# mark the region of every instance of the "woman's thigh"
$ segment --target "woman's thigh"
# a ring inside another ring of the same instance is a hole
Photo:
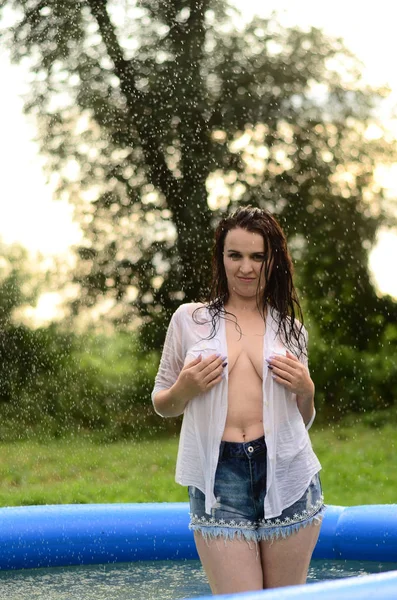
[[[301,528],[287,537],[273,540],[262,540],[260,543],[260,551],[263,574],[263,589],[293,585],[305,584],[313,551],[317,542],[320,530],[319,523],[314,521],[306,526]]]
[[[262,539],[260,543],[262,564],[264,579],[264,588],[270,588],[291,585],[305,584],[312,554],[319,535],[324,508],[322,490],[319,474],[317,473],[312,479],[309,486],[300,499],[284,510],[279,518],[267,520],[265,526],[260,530]]]
[[[194,532],[196,546],[203,567],[206,574],[213,594],[228,594],[301,584],[305,583],[313,551],[318,539],[320,529],[318,521],[301,528],[288,537],[249,543],[244,539],[204,538],[199,531]]]
[[[249,543],[244,539],[225,539],[220,537],[216,538],[204,538],[200,532],[195,531],[194,536],[197,549],[202,565],[206,574],[213,594],[229,594],[263,589],[263,576],[261,560],[258,546],[256,542]]]

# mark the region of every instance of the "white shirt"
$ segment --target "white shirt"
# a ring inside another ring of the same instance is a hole
[[[272,379],[265,360],[273,353],[286,354],[286,348],[277,334],[277,324],[268,309],[263,349],[263,421],[265,428],[265,440],[267,448],[267,490],[264,503],[265,519],[276,517],[301,497],[309,485],[312,478],[322,467],[313,451],[307,430],[314,420],[314,415],[306,429],[296,402],[296,395]],[[175,479],[180,485],[198,487],[205,495],[205,512],[211,515],[211,509],[216,503],[214,492],[214,483],[219,454],[219,449],[225,425],[228,405],[228,373],[225,367],[225,378],[209,391],[191,399],[185,407],[180,436]],[[197,324],[192,318],[192,313],[200,304],[183,304],[173,314],[168,329],[151,399],[161,390],[168,389],[175,383],[183,366],[201,354],[204,358],[215,353],[227,356],[227,344],[224,318],[220,318],[215,336],[210,339],[204,339],[210,335],[212,324],[206,307],[196,313],[196,319],[204,323]],[[300,359],[307,368],[307,358],[303,354]],[[304,328],[305,339],[307,345],[307,332]],[[292,345],[290,351],[296,350]]]

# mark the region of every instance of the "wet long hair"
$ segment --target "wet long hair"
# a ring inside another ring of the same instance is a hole
[[[223,318],[233,320],[241,334],[241,330],[238,325],[236,316],[225,309],[230,294],[224,264],[224,246],[227,233],[232,230],[238,228],[261,235],[263,239],[265,258],[261,266],[260,275],[264,272],[265,286],[261,291],[258,280],[256,296],[258,310],[264,319],[268,309],[278,326],[277,333],[285,344],[299,357],[302,353],[306,354],[306,342],[303,332],[303,314],[293,282],[293,265],[288,249],[285,235],[279,224],[272,214],[265,210],[250,206],[244,206],[222,219],[215,230],[214,243],[212,253],[212,281],[208,296],[205,300],[205,307],[198,307],[193,314],[194,320],[199,323],[203,323],[202,316],[198,314],[203,308],[207,308],[211,317],[212,327],[209,339],[215,336],[219,325],[219,319]]]

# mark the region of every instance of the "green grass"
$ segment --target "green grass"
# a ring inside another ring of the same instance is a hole
[[[75,503],[139,502],[174,500],[183,501],[187,498],[183,488],[174,483],[174,465],[177,448],[175,440],[161,440],[134,442],[121,442],[110,444],[100,444],[84,439],[60,440],[43,444],[36,442],[24,442],[0,445],[1,462],[0,473],[0,502],[1,506],[12,505]]]
[[[86,438],[78,438],[40,443],[32,442],[0,443],[0,505],[7,506],[40,504],[175,501],[187,501],[187,490],[174,482],[174,472],[177,447],[177,439],[159,439],[148,441],[102,444]],[[323,467],[321,476],[326,503],[344,505],[388,503],[397,503],[397,471],[395,467],[395,428],[389,424],[380,429],[358,425],[354,427],[342,427],[324,430],[314,427],[311,434],[313,445]]]
[[[396,459],[396,426],[388,425],[378,429],[359,425],[350,427],[341,427],[335,430],[328,429],[321,431],[315,429],[311,435],[313,446],[322,464],[321,480],[323,485],[326,504],[347,505],[397,503],[397,471],[395,467]]]

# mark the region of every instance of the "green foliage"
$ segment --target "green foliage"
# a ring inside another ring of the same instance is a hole
[[[49,170],[59,174],[59,194],[66,193],[76,205],[87,243],[80,251],[75,278],[83,290],[73,309],[93,305],[106,294],[116,302],[109,316],[119,323],[128,324],[138,315],[145,320],[142,339],[147,347],[158,348],[170,313],[182,300],[197,300],[208,283],[210,242],[215,223],[235,202],[259,204],[278,215],[296,255],[301,288],[323,337],[363,351],[377,350],[385,327],[397,318],[395,302],[376,297],[368,272],[368,255],[380,225],[391,222],[382,190],[373,177],[377,163],[390,164],[396,160],[396,145],[374,115],[388,90],[368,88],[361,79],[359,63],[340,41],[326,36],[319,30],[283,29],[275,19],[255,19],[243,27],[237,11],[225,2],[173,0],[116,3],[111,0],[77,2],[4,0],[0,6],[15,9],[15,25],[2,33],[14,59],[30,65],[31,83],[26,110],[36,116],[43,153],[47,158]],[[209,197],[208,190],[214,177],[223,179],[226,190],[224,197]],[[79,173],[71,180],[70,162],[79,166]],[[368,127],[379,128],[378,138],[367,136]],[[365,303],[366,317],[360,311]]]
[[[2,0],[0,10],[13,9],[16,23],[1,33],[14,58],[30,66],[31,86],[25,110],[36,116],[42,148],[49,170],[59,175],[58,194],[66,194],[75,205],[88,243],[81,249],[75,278],[83,291],[73,307],[75,311],[110,296],[114,301],[113,322],[129,329],[132,317],[142,319],[141,335],[116,333],[113,337],[86,335],[80,338],[57,327],[32,331],[11,321],[14,308],[23,303],[25,282],[16,257],[8,261],[8,270],[0,285],[0,398],[3,413],[2,436],[24,437],[38,433],[61,436],[71,428],[103,431],[108,437],[141,436],[176,426],[154,416],[149,399],[158,354],[146,350],[160,347],[169,313],[183,300],[197,300],[208,283],[210,241],[215,223],[235,202],[256,204],[275,212],[288,236],[307,312],[312,320],[310,358],[321,416],[335,420],[352,411],[378,411],[395,403],[396,367],[391,357],[396,350],[397,304],[390,298],[378,298],[368,273],[368,256],[380,225],[391,223],[382,190],[374,179],[375,166],[396,161],[396,145],[374,115],[388,91],[368,88],[361,80],[359,63],[341,43],[317,30],[284,29],[274,20],[255,19],[244,27],[236,28],[237,13],[224,2],[175,0],[114,3],[110,0],[77,2]],[[208,189],[214,176],[224,179],[226,197],[209,197]],[[367,137],[368,126],[380,127],[377,139]],[[71,165],[80,167],[75,178],[71,177]]]
[[[69,436],[71,431],[95,433],[105,440],[153,438],[165,433],[176,433],[181,419],[162,419],[154,413],[150,399],[159,358],[159,352],[146,352],[142,343],[142,339],[138,332],[121,331],[108,335],[96,333],[77,334],[66,331],[64,325],[52,325],[34,330],[14,322],[14,311],[22,304],[34,297],[32,280],[23,261],[25,256],[21,250],[3,249],[2,270],[0,282],[0,404],[2,417],[0,425],[0,440],[10,440],[43,437],[48,439]],[[390,323],[386,326],[378,315],[382,337],[371,341],[372,346],[363,351],[339,342],[340,335],[331,341],[323,335],[323,326],[308,325],[310,332],[310,368],[316,387],[316,402],[319,422],[338,421],[359,412],[370,426],[376,426],[384,422],[387,408],[396,406],[397,365],[394,359],[397,353],[397,325]]]
[[[8,247],[1,245],[0,271],[0,440],[19,440],[33,437],[48,438],[60,437],[79,431],[100,432],[103,439],[140,438],[175,430],[178,423],[159,419],[153,411],[150,396],[157,368],[158,354],[143,352],[137,333],[119,332],[110,336],[88,333],[79,335],[66,331],[65,325],[54,325],[32,329],[18,322],[15,316],[17,310],[32,303],[39,292],[40,284],[30,271],[26,251],[15,246]]]
[[[79,337],[72,334],[66,334],[54,327],[33,331],[20,327],[14,330],[26,334],[18,336],[13,352],[9,355],[10,337],[4,354],[8,354],[10,360],[0,362],[0,401],[2,413],[2,422],[0,426],[0,439],[14,439],[63,437],[73,431],[99,432],[104,440],[150,437],[175,430],[178,426],[177,421],[163,421],[154,413],[150,398],[158,361],[156,353],[142,355],[138,350],[138,337],[131,333],[119,333],[112,336],[86,334]]]
[[[29,270],[28,263],[28,255],[26,250],[17,244],[7,245],[0,240],[0,329],[3,330],[7,327],[12,319],[15,309],[24,304],[33,304],[37,298],[40,288],[40,282],[35,280]]]
[[[325,340],[321,335],[313,333],[311,337],[309,354],[311,375],[316,385],[316,405],[318,409],[319,419],[323,422],[338,421],[352,413],[361,413],[363,419],[367,424],[381,425],[386,415],[390,418],[389,414],[385,409],[395,406],[397,402],[397,364],[395,358],[397,354],[397,325],[390,324],[385,330],[376,352],[360,351],[353,347],[340,344],[336,335],[336,341]]]
[[[71,431],[97,433],[104,440],[151,438],[178,431],[181,419],[162,419],[154,413],[150,398],[158,363],[158,353],[141,353],[137,334],[120,332],[111,336],[86,334],[79,337],[59,331],[54,327],[33,331],[17,326],[8,337],[8,344],[0,359],[0,397],[2,416],[0,439],[6,440],[42,437],[51,438],[68,436]],[[310,344],[310,370],[316,385],[316,403],[319,423],[340,422],[357,414],[369,425],[378,426],[391,417],[386,409],[396,406],[397,366],[393,358],[396,354],[396,327],[389,326],[386,334],[392,341],[382,343],[382,349],[378,353],[361,352],[347,346],[327,344],[313,333]]]
[[[150,398],[158,363],[157,354],[153,353],[142,354],[139,350],[139,339],[137,334],[122,332],[110,336],[98,335],[84,335],[79,339],[77,348],[73,354],[70,366],[70,376],[75,378],[73,396],[68,401],[75,422],[85,429],[102,431],[104,439],[119,439],[123,437],[132,437],[136,439],[155,435],[167,430],[167,424],[160,421],[153,410]]]

